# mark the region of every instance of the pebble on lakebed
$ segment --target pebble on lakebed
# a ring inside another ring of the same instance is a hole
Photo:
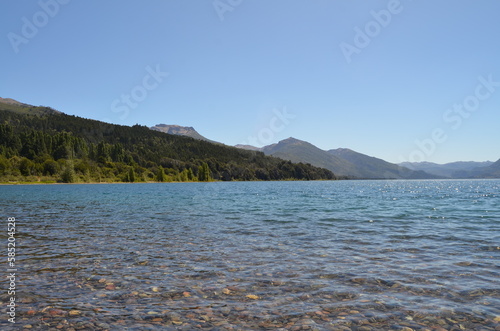
[[[42,329],[83,330],[146,329],[185,330],[239,329],[250,330],[270,329],[285,330],[345,330],[370,331],[391,329],[405,331],[429,330],[433,331],[452,330],[483,330],[500,331],[500,316],[485,317],[448,310],[435,314],[410,311],[386,303],[390,299],[373,301],[362,295],[346,292],[325,291],[320,287],[313,287],[282,281],[269,281],[235,285],[222,282],[219,286],[202,286],[195,285],[188,289],[175,291],[167,288],[160,291],[159,286],[142,287],[139,281],[133,287],[126,290],[110,287],[116,283],[102,278],[93,282],[103,286],[88,294],[97,299],[87,303],[81,303],[68,310],[54,305],[41,307],[32,302],[21,315],[24,328]],[[379,284],[380,282],[355,277],[354,283]],[[112,307],[124,307],[125,314],[115,316],[112,312]],[[463,294],[475,298],[477,293],[472,291]],[[265,297],[253,294],[256,289],[261,293],[266,293]],[[404,291],[404,286],[393,288],[393,291]],[[345,280],[352,283],[352,279]],[[1,323],[0,328],[5,329]]]

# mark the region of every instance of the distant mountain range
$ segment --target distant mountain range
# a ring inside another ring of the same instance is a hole
[[[433,179],[440,177],[420,170],[413,170],[396,164],[390,163],[381,159],[356,152],[349,149],[341,148],[330,150],[327,152],[349,162],[354,166],[363,178],[402,179]]]
[[[289,138],[261,148],[247,145],[236,145],[237,148],[247,150],[262,152],[259,157],[266,155],[297,163],[307,163],[313,166],[330,170],[338,177],[342,178],[365,179],[420,179],[457,178],[500,178],[500,160],[493,162],[455,162],[442,165],[428,162],[395,164],[345,148],[323,150],[308,142],[293,138]],[[150,128],[151,130],[179,136],[186,136],[194,139],[219,145],[221,149],[217,153],[223,150],[228,154],[235,154],[236,149],[211,140],[201,135],[192,127],[187,127],[176,125],[159,124]],[[50,115],[65,115],[49,107],[37,107],[19,102],[9,98],[0,98],[1,109],[24,115],[33,115],[40,118]],[[190,149],[198,148],[202,145],[196,143]],[[75,128],[66,131],[75,133]],[[207,150],[210,143],[201,149]],[[83,120],[77,119],[82,123],[89,124]],[[181,142],[190,145],[185,140]],[[203,151],[197,149],[197,153]]]
[[[442,165],[428,162],[413,163],[407,162],[399,164],[390,163],[378,158],[362,154],[346,148],[332,149],[327,151],[319,148],[308,142],[293,138],[289,138],[276,143],[260,148],[248,145],[235,145],[242,150],[260,151],[267,155],[276,157],[296,163],[308,163],[314,166],[327,169],[333,172],[337,177],[367,179],[426,179],[449,178],[500,178],[500,159],[496,162],[455,162]],[[36,107],[19,102],[13,99],[0,97],[0,103],[5,110],[12,110],[18,113],[31,114],[41,116],[52,113],[59,114],[61,113],[48,107]],[[192,127],[187,127],[176,125],[158,124],[149,129],[173,135],[185,136],[203,141],[220,144],[201,135]]]
[[[335,172],[338,176],[350,178],[379,179],[430,179],[439,177],[420,171],[416,171],[387,162],[378,158],[372,157],[347,149],[335,149],[327,151],[321,149],[307,142],[293,138],[289,138],[272,145],[266,146],[261,149],[266,155],[270,155],[295,162],[308,162]]]
[[[500,178],[500,160],[497,161],[491,165],[480,170],[477,177],[480,178]]]
[[[500,178],[500,160],[494,163],[489,161],[485,162],[455,162],[442,165],[428,162],[395,164],[345,148],[333,149],[326,151],[319,148],[308,142],[293,138],[289,138],[261,148],[249,145],[236,145],[237,148],[255,151],[260,151],[268,155],[295,162],[309,163],[312,165],[330,170],[335,173],[338,177],[366,179],[415,179],[480,178]],[[202,136],[191,127],[170,126],[161,124],[151,128],[152,129],[173,134],[185,135],[202,140],[211,141]]]
[[[428,162],[422,162],[414,163],[406,162],[399,164],[410,169],[424,171],[428,173],[447,178],[500,178],[500,160],[494,163],[490,161],[482,162],[456,162],[444,164],[439,164]]]
[[[444,179],[449,178],[453,179],[464,178],[500,178],[500,160],[494,163],[489,161],[485,162],[455,162],[442,165],[428,162],[393,164],[378,158],[365,155],[346,148],[342,148],[325,151],[307,142],[292,138],[288,138],[277,143],[258,149],[266,154],[297,162],[307,162],[331,170],[339,176],[351,178],[382,179]],[[252,149],[247,146],[236,145],[236,147]]]

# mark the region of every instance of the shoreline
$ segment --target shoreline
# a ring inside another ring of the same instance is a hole
[[[0,182],[0,186],[3,185],[7,186],[20,185],[74,185],[97,184],[161,184],[184,183],[207,183],[230,182],[293,182],[304,182],[307,180],[272,180],[266,181],[262,180],[246,181],[241,180],[241,181],[236,180],[232,181],[213,180],[209,181],[177,181],[159,182],[155,181],[141,182],[78,182],[72,183],[50,182]],[[309,180],[310,182],[329,181],[338,181],[336,180]]]
[[[238,180],[230,181],[214,180],[206,182],[194,181],[187,181],[181,182],[177,181],[161,182],[152,181],[146,182],[80,182],[72,183],[50,182],[0,182],[0,186],[32,185],[80,185],[103,184],[166,184],[189,183],[231,183],[254,182],[326,182],[349,181],[465,181],[465,180],[469,181],[500,180],[500,178],[465,178],[457,179],[453,178],[435,179],[351,179],[342,178],[340,179],[335,179],[329,180],[325,179],[319,180],[268,180],[270,181],[258,180],[250,181]]]

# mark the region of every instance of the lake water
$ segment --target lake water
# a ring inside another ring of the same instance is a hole
[[[0,319],[0,330],[12,330],[30,326],[34,329],[91,330],[394,330],[500,330],[500,180],[441,180],[437,181],[360,181],[191,183],[0,186],[0,206],[5,225],[0,238],[7,256],[7,217],[16,217],[16,303],[16,325],[7,322],[6,305],[9,299],[7,281],[2,292],[3,313]],[[7,262],[4,258],[3,272],[7,278]]]

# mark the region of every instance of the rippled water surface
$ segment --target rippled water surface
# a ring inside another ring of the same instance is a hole
[[[442,181],[344,181],[322,182],[264,182],[4,186],[0,187],[0,204],[4,220],[14,216],[17,221],[18,302],[16,327],[111,330],[183,329],[232,330],[268,329],[297,330],[378,330],[382,329],[425,330],[500,330],[500,181],[496,180]],[[12,328],[5,313],[0,320],[0,329]],[[2,303],[10,297],[3,291]],[[0,237],[6,243],[6,229]]]

